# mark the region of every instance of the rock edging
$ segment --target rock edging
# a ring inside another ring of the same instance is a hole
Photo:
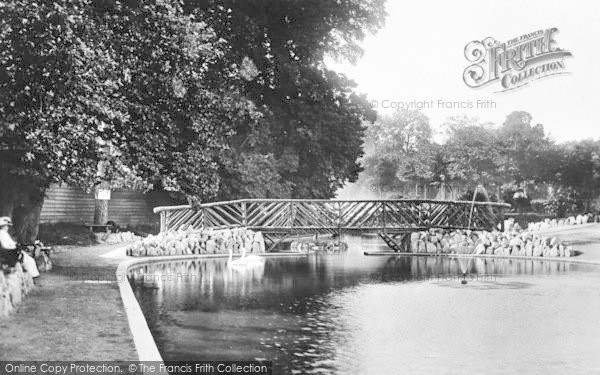
[[[526,230],[520,231],[514,230],[505,232],[495,231],[484,231],[454,230],[433,229],[426,232],[418,232],[411,234],[411,251],[415,253],[446,254],[506,255],[532,257],[571,257],[576,253],[571,247],[559,242],[556,237],[547,237],[538,235],[534,232]]]
[[[570,225],[579,225],[586,224],[593,221],[594,217],[590,214],[582,214],[584,215],[570,216],[566,218],[552,219],[546,219],[543,221],[533,223],[529,223],[527,229],[531,231],[539,231],[547,229],[556,227],[560,227]],[[505,224],[506,227],[506,221]]]
[[[141,237],[136,235],[132,232],[118,232],[114,233],[110,232],[99,232],[94,234],[95,241],[101,244],[113,244],[125,242],[129,242],[136,241],[141,239]]]
[[[20,263],[16,263],[15,267],[10,268],[7,273],[0,271],[0,317],[8,316],[12,311],[16,309],[23,299],[34,287],[33,279],[30,273],[26,272]]]
[[[153,256],[176,255],[219,254],[228,254],[230,250],[234,253],[241,253],[242,248],[246,248],[249,253],[265,253],[265,244],[263,234],[241,227],[230,229],[206,229],[182,230],[152,235],[127,247],[126,254],[130,256]]]

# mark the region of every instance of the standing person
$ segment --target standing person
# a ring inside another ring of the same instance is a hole
[[[16,242],[12,238],[9,233],[9,227],[12,226],[12,221],[10,217],[5,216],[0,218],[0,251],[11,250],[15,250],[17,246]],[[31,274],[34,279],[40,275],[34,258],[23,252],[22,251],[24,269]]]
[[[520,215],[524,214],[525,209],[528,204],[528,198],[526,194],[523,189],[517,189],[513,196],[513,200],[516,207]]]

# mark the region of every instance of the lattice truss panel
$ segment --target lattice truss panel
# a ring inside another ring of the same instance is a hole
[[[182,229],[208,227],[223,228],[244,226],[269,233],[339,233],[349,231],[409,231],[432,228],[490,229],[503,220],[503,211],[509,205],[494,203],[473,205],[469,202],[434,201],[414,200],[366,201],[293,200],[241,200],[237,201],[205,204],[196,209],[186,206],[156,208],[161,214],[161,230],[169,231]]]

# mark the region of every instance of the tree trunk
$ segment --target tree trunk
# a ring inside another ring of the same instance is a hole
[[[95,199],[94,222],[94,224],[99,225],[103,225],[107,223],[108,219],[108,200],[100,199]]]
[[[11,217],[14,209],[14,200],[10,199],[6,199],[6,196],[2,195],[0,195],[0,216],[7,216]]]
[[[23,244],[32,244],[37,238],[39,230],[39,223],[44,200],[43,199],[24,204],[14,209],[13,214],[14,235],[17,242]]]
[[[16,192],[20,189],[16,188],[16,187],[13,179],[10,179],[6,176],[0,174],[0,180],[3,182],[0,185],[0,216],[7,216],[12,217],[13,212],[17,199]]]
[[[110,196],[110,183],[107,181],[103,181],[95,187],[95,197],[94,223],[94,224],[99,225],[105,225],[108,220],[108,209],[109,197],[100,197],[100,192],[103,191],[105,192],[108,191]],[[99,198],[104,198],[100,200]]]
[[[3,185],[0,189],[0,215],[12,217],[13,225],[13,232],[16,242],[26,244],[33,243],[37,238],[39,227],[39,222],[45,194],[47,183],[39,178],[25,176],[3,175],[1,178]]]

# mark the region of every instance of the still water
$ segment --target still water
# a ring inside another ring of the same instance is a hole
[[[150,264],[131,269],[130,280],[164,360],[273,360],[275,374],[380,374],[427,373],[435,374],[492,373],[600,373],[600,287],[599,267],[534,260],[480,259],[427,257],[363,256],[363,250],[377,250],[377,242],[354,237],[346,254],[268,258],[263,267],[244,269],[228,269],[225,258]],[[467,284],[461,284],[465,272]]]

